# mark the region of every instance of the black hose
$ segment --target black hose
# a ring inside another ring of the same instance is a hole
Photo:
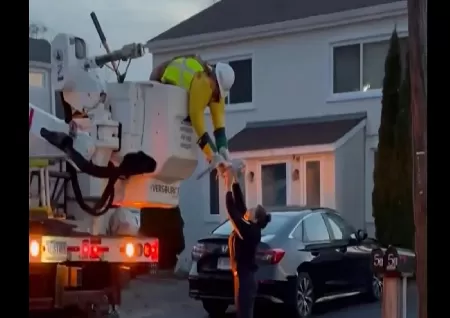
[[[114,188],[116,181],[120,178],[127,178],[131,176],[136,175],[155,172],[156,166],[156,161],[151,157],[141,151],[125,155],[120,165],[117,167],[111,163],[106,167],[97,165],[87,160],[73,148],[73,139],[69,135],[59,132],[53,132],[43,128],[41,130],[41,136],[51,144],[67,154],[70,159],[80,171],[96,178],[109,179],[100,199],[93,207],[88,206],[83,198],[79,184],[77,170],[69,162],[67,169],[70,175],[73,189],[76,201],[85,212],[93,216],[100,216],[106,213],[111,207],[114,200]]]

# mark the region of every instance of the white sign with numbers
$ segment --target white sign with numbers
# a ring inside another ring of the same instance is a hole
[[[217,265],[217,269],[222,270],[231,270],[231,267],[230,260],[231,259],[223,257],[225,258],[219,258],[218,261]]]

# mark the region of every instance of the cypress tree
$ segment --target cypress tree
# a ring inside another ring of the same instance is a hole
[[[411,100],[409,62],[409,57],[407,56],[405,65],[406,65],[404,77],[399,92],[399,110],[397,116],[395,132],[395,156],[393,164],[396,170],[392,171],[393,175],[394,214],[392,218],[393,227],[397,229],[392,235],[392,240],[391,244],[407,248],[414,248],[414,232],[415,230],[414,221],[412,189],[413,169],[412,154],[411,117],[410,106]]]
[[[385,76],[383,80],[382,95],[382,104],[380,124],[378,134],[379,140],[373,175],[374,185],[372,196],[372,213],[375,221],[376,235],[379,241],[384,244],[390,244],[393,238],[392,236],[395,231],[394,225],[391,221],[392,214],[395,213],[392,200],[393,182],[392,173],[396,168],[392,164],[394,158],[395,136],[395,127],[399,105],[399,89],[401,81],[401,59],[399,38],[396,29],[392,33],[390,41],[390,47],[385,62]]]

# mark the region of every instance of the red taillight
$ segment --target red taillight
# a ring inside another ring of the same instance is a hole
[[[204,254],[206,250],[205,244],[201,243],[198,243],[193,247],[191,255],[192,259],[193,260],[197,260],[201,258]]]
[[[258,251],[257,256],[257,258],[259,261],[271,264],[277,264],[281,261],[285,254],[285,251],[282,249],[272,249],[268,250],[262,250]]]
[[[97,259],[101,257],[104,252],[108,252],[110,248],[96,244],[92,241],[88,240],[83,240],[81,244],[81,246],[69,246],[67,249],[68,252],[79,252],[80,254],[80,258],[88,259]]]
[[[153,261],[157,262],[159,258],[159,242],[160,241],[156,240],[151,243],[145,243],[143,249],[143,253],[145,257],[149,258]]]
[[[83,240],[81,245],[80,256],[82,258],[88,258],[90,253],[89,254],[90,246],[89,240]]]

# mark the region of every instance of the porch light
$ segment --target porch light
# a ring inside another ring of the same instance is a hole
[[[296,169],[292,172],[292,180],[294,181],[298,181],[299,179],[299,171],[300,170]]]
[[[254,179],[254,172],[250,171],[247,175],[247,178],[250,183],[253,183]]]

